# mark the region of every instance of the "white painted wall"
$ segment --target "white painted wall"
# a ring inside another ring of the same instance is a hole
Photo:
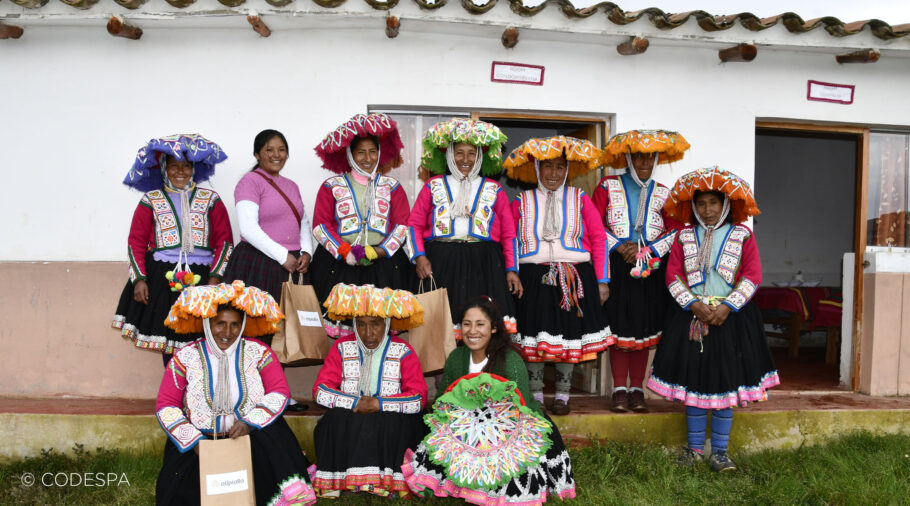
[[[515,50],[505,50],[498,41],[499,28],[465,24],[404,24],[398,39],[386,39],[376,15],[368,19],[325,16],[315,21],[294,18],[263,40],[240,22],[233,28],[196,18],[197,27],[169,28],[167,23],[146,23],[140,42],[110,37],[102,27],[30,22],[22,39],[0,41],[0,95],[3,99],[0,145],[5,175],[0,210],[0,261],[83,261],[124,260],[128,224],[140,195],[120,185],[138,148],[150,138],[177,132],[199,132],[220,144],[230,156],[211,183],[233,210],[232,186],[253,163],[252,138],[262,128],[276,128],[288,135],[291,156],[284,173],[299,183],[309,211],[320,181],[329,174],[320,169],[312,149],[327,132],[354,113],[366,111],[371,103],[425,109],[437,107],[578,112],[588,114],[615,114],[617,131],[646,126],[680,130],[693,146],[686,158],[671,169],[663,168],[655,176],[667,184],[691,169],[716,164],[753,180],[755,118],[786,118],[866,124],[906,125],[910,116],[910,97],[905,93],[910,71],[906,58],[885,58],[872,65],[837,65],[831,54],[761,49],[754,63],[718,64],[717,44],[663,41],[636,57],[619,57],[612,42],[566,36],[544,38],[526,30]],[[489,76],[493,59],[546,65],[544,87],[490,83]],[[856,103],[849,106],[805,101],[807,79],[856,85]],[[504,4],[482,19],[517,19]],[[555,9],[533,19],[568,24]],[[434,12],[439,18],[462,7],[452,4]],[[812,32],[799,41],[831,36]],[[764,192],[774,189],[758,187],[759,205]],[[623,27],[632,31],[645,20]],[[735,28],[723,36],[739,36]],[[595,20],[584,20],[589,31]]]

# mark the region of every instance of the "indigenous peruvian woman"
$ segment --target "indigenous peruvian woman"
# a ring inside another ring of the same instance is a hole
[[[312,248],[311,227],[296,183],[281,174],[289,156],[289,147],[283,134],[275,130],[263,130],[254,139],[253,154],[257,162],[253,169],[244,175],[236,185],[234,193],[241,242],[237,246],[228,265],[225,277],[227,281],[242,280],[249,286],[256,286],[266,291],[276,300],[280,299],[282,283],[288,280],[290,274],[294,279],[309,270]],[[272,335],[262,337],[267,344],[271,344]]]
[[[411,292],[378,287],[337,284],[324,303],[330,319],[354,321],[354,336],[339,338],[329,352],[313,386],[313,397],[318,404],[328,409],[316,425],[314,433],[317,461],[312,484],[320,497],[337,497],[343,491],[366,491],[380,496],[409,495],[400,467],[407,449],[416,447],[427,431],[419,418],[427,399],[427,388],[417,355],[408,343],[389,334],[390,329],[403,331],[423,324],[423,309]]]
[[[727,445],[732,423],[732,406],[767,400],[767,389],[779,384],[779,377],[769,350],[759,309],[751,300],[761,281],[761,263],[753,232],[742,222],[759,212],[749,185],[734,174],[715,168],[695,170],[676,181],[666,206],[667,215],[680,222],[690,224],[680,230],[672,245],[666,272],[666,284],[676,302],[654,359],[648,388],[665,397],[686,404],[688,443],[681,461],[689,465],[703,460],[707,419],[711,411],[711,453],[708,464],[715,471],[736,470],[735,464],[727,455]]]
[[[508,139],[497,126],[477,120],[455,118],[435,125],[424,135],[421,167],[430,176],[418,196],[409,220],[409,241],[412,259],[415,263],[417,275],[421,280],[432,277],[440,287],[446,287],[453,317],[461,303],[476,295],[489,295],[502,302],[508,331],[515,332],[515,307],[510,293],[521,296],[522,286],[518,274],[513,242],[516,230],[507,196],[498,182],[490,178],[500,174],[502,159],[502,144]]]
[[[163,465],[156,484],[156,504],[199,504],[200,494],[198,443],[204,439],[249,436],[256,501],[260,504],[313,504],[316,498],[307,481],[308,462],[290,428],[282,416],[289,399],[289,387],[276,357],[268,346],[253,337],[274,333],[283,315],[270,295],[254,287],[247,287],[241,280],[229,284],[190,287],[185,289],[167,315],[166,325],[178,333],[199,334],[206,336],[178,350],[168,365],[162,380],[156,404],[156,417],[168,437],[165,447]]]
[[[380,288],[387,287],[396,289],[409,287],[411,268],[406,253],[401,249],[407,238],[407,225],[410,209],[406,194],[397,180],[384,174],[402,164],[401,151],[403,147],[396,123],[384,113],[358,114],[328,134],[315,150],[326,169],[337,174],[324,181],[317,194],[314,216],[314,234],[318,243],[314,259],[313,284],[319,301],[325,301],[333,287],[339,283],[362,285],[370,284]],[[351,328],[335,326],[335,330],[349,336]]]
[[[609,269],[606,253],[606,238],[600,216],[591,200],[581,189],[566,185],[566,180],[600,166],[601,152],[590,141],[561,136],[544,139],[530,139],[514,150],[504,162],[508,177],[524,182],[537,184],[537,188],[523,192],[512,202],[512,214],[516,221],[519,273],[525,294],[517,301],[518,333],[511,338],[519,347],[528,367],[531,393],[537,402],[543,403],[544,362],[554,362],[556,370],[556,395],[549,412],[563,416],[570,412],[569,398],[574,364],[593,359],[613,342],[609,326],[601,306],[609,296]]]
[[[658,164],[672,162],[682,158],[689,145],[679,133],[660,130],[635,130],[613,136],[604,148],[603,165],[608,167],[628,170],[622,175],[604,177],[594,192],[593,201],[603,220],[606,231],[610,264],[611,296],[604,307],[615,341],[610,357],[614,388],[610,408],[618,412],[647,412],[643,389],[650,349],[658,343],[665,321],[665,311],[670,302],[662,281],[665,268],[661,260],[669,251],[677,225],[662,212],[669,190],[651,178],[652,171]]]
[[[131,339],[137,347],[162,352],[165,365],[177,348],[200,337],[202,333],[179,335],[162,323],[184,287],[219,282],[232,249],[233,240],[230,222],[225,206],[216,192],[196,185],[214,175],[215,165],[228,158],[218,145],[197,134],[190,134],[153,139],[139,151],[131,169],[122,183],[144,193],[134,213],[128,238],[129,280],[123,290],[112,324],[114,328],[120,329],[123,337]]]
[[[569,456],[558,430],[529,392],[527,372],[520,356],[511,346],[498,305],[487,296],[470,299],[458,314],[465,345],[454,350],[446,361],[440,391],[445,392],[435,400],[432,412],[423,417],[431,431],[414,451],[409,450],[402,468],[409,486],[416,494],[457,497],[474,504],[543,504],[551,495],[564,499],[575,497],[575,484]]]

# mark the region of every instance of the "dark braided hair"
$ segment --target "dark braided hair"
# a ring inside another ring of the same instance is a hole
[[[457,321],[462,322],[468,309],[477,308],[481,310],[491,323],[491,337],[486,349],[487,362],[482,371],[492,373],[504,370],[506,355],[511,344],[510,339],[504,327],[502,311],[497,303],[490,296],[476,296],[464,303],[459,310]]]

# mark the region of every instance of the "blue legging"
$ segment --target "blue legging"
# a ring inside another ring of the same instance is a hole
[[[703,454],[705,444],[708,410],[687,405],[686,415],[688,430],[688,447]],[[727,452],[729,436],[731,430],[733,417],[732,408],[727,408],[722,410],[713,410],[711,425],[712,435],[711,440],[712,452]]]

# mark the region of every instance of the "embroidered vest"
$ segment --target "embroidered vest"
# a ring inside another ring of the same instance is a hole
[[[205,432],[211,432],[214,426],[212,374],[216,372],[209,369],[207,360],[204,340],[200,340],[179,350],[176,355],[186,369],[185,411],[194,426]],[[237,361],[240,369],[239,386],[239,402],[235,405],[234,414],[239,417],[249,418],[259,404],[264,404],[275,412],[280,410],[285,400],[282,395],[266,396],[259,370],[266,364],[260,364],[267,355],[267,348],[255,342],[244,340],[239,345]],[[250,420],[262,425],[259,420]],[[218,431],[222,430],[219,422]]]
[[[142,202],[152,209],[155,222],[155,237],[156,249],[167,249],[181,247],[181,227],[172,203],[164,190],[153,190],[145,194],[142,198]],[[191,198],[189,210],[189,220],[191,227],[194,248],[209,249],[210,224],[208,217],[208,212],[211,206],[220,198],[217,193],[211,190],[197,187]]]
[[[397,343],[390,340],[384,353],[382,369],[379,381],[377,396],[389,396],[401,394],[401,359],[410,351],[406,343]],[[342,372],[341,391],[349,395],[360,396],[360,372],[361,362],[360,351],[356,341],[341,342],[340,348],[342,363]]]
[[[729,286],[733,287],[741,264],[743,248],[743,244],[752,234],[747,227],[740,225],[733,225],[723,239],[719,255],[714,261],[712,268],[717,271]],[[678,240],[682,246],[687,283],[691,289],[705,282],[705,273],[697,269],[697,261],[698,241],[695,229],[690,226],[679,231]]]
[[[631,237],[631,233],[638,209],[630,210],[625,187],[621,177],[617,176],[606,177],[600,184],[608,193],[609,201],[606,213],[605,224],[612,234],[620,240],[625,240]],[[645,223],[643,225],[643,237],[648,244],[656,240],[666,231],[664,222],[661,212],[670,192],[668,188],[652,180],[648,184],[649,188],[647,195]],[[627,190],[637,192],[641,190],[636,186]]]
[[[493,206],[496,200],[497,194],[501,187],[493,180],[483,178],[475,198],[471,212],[469,234],[475,237],[489,240],[491,232],[490,228],[494,217]],[[448,187],[445,176],[435,176],[427,182],[432,194],[433,210],[433,237],[448,237],[454,234],[451,192]]]
[[[336,176],[328,179],[324,184],[330,187],[335,201],[335,214],[338,225],[338,233],[342,236],[356,232],[360,229],[363,218],[368,209],[361,210],[347,176]],[[379,175],[376,184],[375,199],[369,216],[368,229],[384,235],[388,233],[389,217],[391,209],[391,193],[399,185],[398,181],[392,178]]]
[[[540,240],[537,233],[537,221],[544,219],[546,200],[538,202],[538,195],[536,190],[528,190],[519,195],[520,213],[518,226],[519,256],[524,257],[534,254],[538,252]],[[580,188],[565,186],[563,193],[563,200],[561,204],[563,217],[561,240],[563,247],[569,250],[584,251],[581,240],[583,233],[583,220],[581,214],[583,192]]]

